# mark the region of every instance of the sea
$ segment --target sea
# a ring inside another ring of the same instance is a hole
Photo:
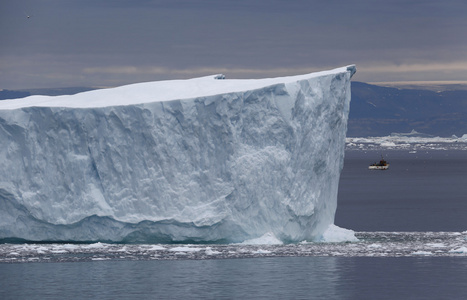
[[[344,168],[341,174],[335,225],[355,231],[358,242],[326,243],[303,243],[283,245],[249,245],[239,244],[217,245],[185,245],[107,244],[103,243],[83,244],[0,244],[0,299],[465,299],[467,292],[467,150],[456,145],[442,146],[419,144],[408,147],[389,147],[367,144],[363,146],[350,146],[346,148]],[[368,165],[380,160],[382,155],[390,165],[388,170],[368,170]]]

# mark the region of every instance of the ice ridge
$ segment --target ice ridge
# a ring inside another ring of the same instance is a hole
[[[0,239],[21,239],[33,241],[184,242],[240,242],[270,233],[285,243],[319,239],[334,220],[339,176],[342,169],[350,99],[350,80],[355,71],[355,65],[328,71],[297,76],[257,80],[231,80],[216,76],[185,80],[138,84],[111,89],[86,92],[72,96],[36,97],[0,102],[0,138],[3,146],[0,150]]]

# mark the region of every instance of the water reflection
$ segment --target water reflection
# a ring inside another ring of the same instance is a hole
[[[3,264],[0,272],[2,280],[2,295],[7,295],[6,299],[46,298],[53,299],[100,298],[125,299],[132,297],[158,299],[184,299],[188,298],[203,299],[263,299],[267,298],[282,299],[307,299],[314,298],[343,299],[338,286],[342,270],[337,263],[337,258],[309,257],[304,258],[280,257],[276,258],[203,260],[155,261],[120,261],[98,262],[17,264]]]
[[[449,299],[459,299],[467,293],[467,261],[461,258],[451,257],[420,257],[380,258],[358,257],[275,257],[269,258],[157,261],[112,261],[59,263],[2,264],[0,270],[0,293],[3,299],[85,299],[89,298],[110,299],[303,299],[424,299],[430,298]]]

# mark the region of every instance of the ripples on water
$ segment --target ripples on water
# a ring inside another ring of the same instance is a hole
[[[218,245],[194,245],[190,244],[178,245],[156,244],[106,244],[102,243],[88,244],[6,244],[0,245],[0,263],[55,262],[93,261],[102,260],[191,260],[241,258],[276,257],[305,257],[309,256],[334,257],[406,257],[423,256],[444,257],[467,256],[467,231],[462,233],[454,232],[360,232],[356,234],[360,241],[351,243],[306,243],[282,245],[248,245],[240,244]]]

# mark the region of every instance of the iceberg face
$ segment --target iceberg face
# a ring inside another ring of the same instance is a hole
[[[298,76],[258,80],[226,80],[220,75],[187,80],[137,84],[112,89],[87,92],[71,96],[48,97],[38,96],[0,102],[0,173],[0,239],[13,238],[31,240],[142,242],[238,242],[271,234],[284,242],[318,239],[333,222],[336,208],[339,175],[342,168],[350,98],[350,79],[355,71],[354,65],[329,71]]]

